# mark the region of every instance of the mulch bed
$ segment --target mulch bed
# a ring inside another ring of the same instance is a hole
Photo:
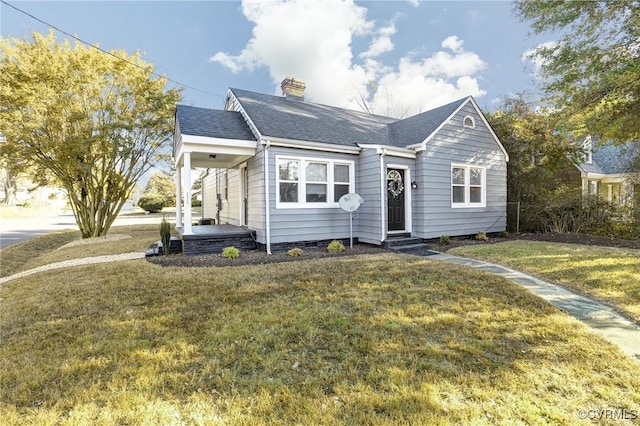
[[[340,253],[330,253],[324,248],[304,249],[303,255],[298,257],[288,256],[286,252],[275,252],[271,255],[267,255],[266,252],[257,250],[241,252],[240,257],[236,259],[227,259],[218,254],[214,255],[187,256],[177,255],[150,257],[148,261],[163,266],[190,267],[213,267],[236,266],[276,263],[336,257],[341,257],[372,254],[386,253],[390,251],[377,246],[365,244],[356,244],[352,250],[348,248]],[[439,245],[437,240],[427,242],[430,250],[445,252],[455,247],[479,244],[493,244],[506,241],[520,240],[539,241],[596,246],[627,248],[640,250],[640,240],[611,239],[603,237],[581,234],[540,233],[542,234],[513,234],[505,238],[491,237],[488,242],[476,240],[472,238],[451,238],[451,243],[447,245]],[[410,254],[425,255],[429,254],[429,250],[417,250]]]

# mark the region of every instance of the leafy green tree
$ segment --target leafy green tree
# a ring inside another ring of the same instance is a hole
[[[573,164],[583,153],[582,149],[553,128],[553,121],[547,111],[533,108],[524,95],[517,95],[506,99],[496,111],[486,114],[487,119],[508,153],[510,160],[507,164],[507,202],[519,202],[523,204],[523,211],[533,212],[537,209],[544,208],[558,200],[569,200],[574,201],[581,197],[581,184],[577,170]],[[529,218],[522,216],[523,222],[536,222],[537,218]],[[514,229],[513,223],[514,217],[509,216],[509,226]]]
[[[173,177],[171,177],[162,172],[157,172],[150,177],[148,182],[142,195],[144,197],[152,197],[161,199],[164,207],[175,206],[176,198],[176,183]]]
[[[154,78],[151,65],[143,61],[138,53],[130,55],[123,51],[112,51],[110,55],[82,44],[58,43],[52,31],[47,35],[32,33],[32,40],[7,38],[0,38],[0,131],[5,137],[8,158],[24,159],[32,167],[31,179],[35,181],[50,180],[65,190],[83,238],[94,237],[106,234],[139,179],[151,166],[155,156],[171,140],[175,103],[181,98],[178,90],[165,88],[166,78]]]
[[[517,0],[515,6],[515,12],[522,20],[530,22],[534,33],[540,34],[549,31],[557,31],[562,34],[558,42],[547,44],[537,50],[534,55],[540,64],[544,88],[557,112],[558,123],[562,123],[566,130],[581,135],[592,134],[604,142],[614,141],[620,143],[640,138],[640,2],[635,0],[581,1]]]

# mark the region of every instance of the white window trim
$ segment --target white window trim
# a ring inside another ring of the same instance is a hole
[[[463,127],[470,128],[475,128],[475,119],[470,115],[466,115],[463,119]],[[469,119],[471,120],[471,124],[470,126],[465,124],[465,123],[467,119]]]
[[[450,199],[452,208],[486,208],[486,167],[472,164],[466,164],[452,163],[450,170]],[[465,203],[453,202],[453,177],[452,172],[454,168],[461,168],[465,170],[465,182],[464,186],[465,190]],[[470,169],[472,168],[481,170],[481,189],[482,203],[470,203]]]
[[[355,162],[351,160],[332,159],[321,157],[302,157],[286,155],[276,155],[275,160],[275,166],[276,181],[275,185],[276,209],[299,209],[322,208],[339,208],[339,204],[334,201],[334,191],[335,187],[334,176],[334,165],[345,165],[349,166],[349,193],[355,192]],[[306,202],[306,165],[309,163],[324,163],[328,164],[327,173],[327,202],[321,203]],[[280,188],[279,165],[280,161],[288,161],[288,160],[300,162],[299,178],[298,183],[298,202],[294,203],[280,202]]]

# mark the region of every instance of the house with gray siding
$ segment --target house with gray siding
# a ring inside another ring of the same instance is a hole
[[[239,89],[229,89],[224,110],[213,110],[183,105],[177,105],[173,153],[177,171],[177,206],[184,205],[184,211],[178,208],[177,225],[186,237],[194,232],[191,215],[190,170],[195,167],[207,169],[203,178],[203,217],[215,219],[215,223],[244,227],[254,232],[257,244],[267,251],[328,240],[350,238],[350,215],[339,207],[338,201],[345,194],[357,192],[365,201],[353,216],[353,236],[360,242],[381,245],[394,236],[405,235],[423,239],[502,231],[506,229],[506,166],[508,155],[471,96],[404,119],[386,117],[304,101],[304,83],[288,77],[282,83],[283,96],[267,95]]]

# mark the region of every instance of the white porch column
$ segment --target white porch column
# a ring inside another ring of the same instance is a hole
[[[179,165],[177,165],[175,174],[176,184],[176,227],[183,227],[182,212],[182,182],[181,175],[182,167]]]
[[[184,202],[184,234],[192,234],[192,226],[191,197],[192,193],[191,184],[191,152],[184,152],[184,165],[183,169],[184,173],[184,187],[185,191]]]

